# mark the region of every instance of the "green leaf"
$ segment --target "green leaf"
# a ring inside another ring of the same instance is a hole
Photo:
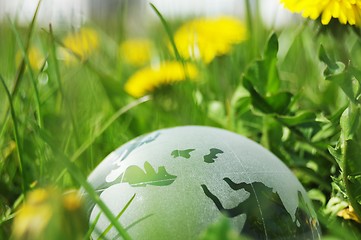
[[[327,67],[324,73],[325,75],[326,76],[327,76],[333,73],[340,72],[343,70],[342,67],[342,65],[337,64],[335,60],[331,59],[327,54],[325,49],[324,49],[323,45],[320,46],[319,55],[319,59],[327,65]]]
[[[346,140],[353,138],[353,137],[357,130],[359,126],[360,118],[360,107],[351,104],[343,113],[340,119],[340,123],[342,130],[343,135]]]
[[[350,73],[350,72],[346,70],[346,71],[337,74],[326,76],[326,80],[328,80],[335,83],[340,87],[350,100],[354,103],[356,103],[356,95],[355,90],[357,87],[353,81],[353,77]]]
[[[361,154],[360,150],[361,148],[361,144],[355,141],[350,139],[345,142],[344,164],[343,173],[344,180],[348,197],[351,204],[355,212],[359,219],[361,219],[361,163],[360,158],[361,160]]]
[[[249,107],[251,103],[251,99],[248,95],[247,97],[239,98],[233,105],[234,110],[236,114],[236,116],[240,116],[248,111],[249,111]]]
[[[276,58],[277,56],[279,46],[278,41],[277,35],[274,32],[270,37],[268,41],[266,50],[265,51],[265,57],[267,58],[271,57],[272,58]]]
[[[277,66],[277,60],[278,42],[277,37],[274,33],[269,40],[265,51],[264,58],[256,61],[251,64],[247,69],[245,73],[244,78],[253,83],[254,86],[260,94],[265,95],[270,94],[274,94],[278,92],[280,85],[280,80],[278,71]]]
[[[267,113],[272,113],[272,108],[267,102],[254,88],[251,82],[246,79],[243,79],[243,84],[246,89],[250,92],[251,98],[251,102],[253,106],[254,107],[262,112]]]
[[[293,95],[291,93],[287,92],[281,92],[274,95],[270,96],[265,99],[268,104],[272,107],[272,111],[279,114],[285,113],[288,109],[288,107],[291,101]]]
[[[280,119],[284,123],[288,125],[289,126],[294,126],[303,124],[313,122],[315,121],[316,115],[314,112],[306,111],[304,112],[299,112],[297,115],[293,116],[276,116],[276,118]]]
[[[342,171],[343,166],[342,164],[343,160],[343,156],[341,150],[341,148],[334,148],[330,146],[328,148],[329,153],[334,157],[334,158],[340,167]]]
[[[344,63],[336,61],[328,56],[322,44],[319,51],[319,59],[327,65],[326,69],[325,69],[323,74],[326,79],[338,85],[352,102],[355,103],[357,102],[357,98],[360,93],[361,79],[361,71],[358,70],[351,65],[346,67]],[[357,76],[357,83],[352,80]],[[355,92],[358,91],[358,93]]]
[[[251,100],[253,107],[254,107],[264,113],[269,114],[275,113],[280,114],[282,114],[286,112],[291,101],[293,95],[291,93],[287,92],[281,92],[270,96],[264,97],[255,89],[251,82],[246,79],[243,79],[243,83],[244,87],[248,90],[251,96]]]

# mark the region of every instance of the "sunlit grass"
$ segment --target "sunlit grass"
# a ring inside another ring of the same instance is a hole
[[[47,239],[49,231],[60,239],[69,233],[58,230],[64,223],[60,217],[72,210],[78,199],[72,195],[68,199],[67,190],[82,188],[102,210],[123,237],[130,238],[117,219],[119,213],[111,213],[86,181],[86,177],[108,153],[132,138],[157,129],[180,125],[206,125],[224,128],[246,136],[260,143],[274,153],[290,167],[308,191],[317,211],[325,236],[354,239],[359,235],[361,207],[359,201],[361,195],[360,184],[360,145],[361,39],[356,28],[332,22],[326,30],[317,23],[308,21],[276,30],[263,26],[261,19],[248,8],[247,19],[222,18],[214,19],[180,19],[170,22],[151,4],[159,20],[141,40],[128,36],[116,37],[115,30],[95,22],[71,31],[55,28],[39,29],[34,18],[28,27],[22,27],[9,19],[0,24],[0,103],[0,239],[24,239],[27,231],[37,238]],[[97,230],[82,217],[70,215],[80,239]],[[42,218],[42,225],[33,226],[30,220]],[[34,211],[34,195],[40,202]],[[119,22],[123,27],[128,22]],[[76,211],[85,211],[77,206]]]

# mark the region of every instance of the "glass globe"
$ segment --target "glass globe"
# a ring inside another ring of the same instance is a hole
[[[139,137],[125,144],[108,155],[90,175],[88,180],[115,216],[122,212],[131,198],[135,197],[118,219],[133,239],[195,239],[211,224],[223,217],[228,219],[232,227],[242,235],[255,239],[320,239],[320,230],[316,215],[302,185],[281,160],[260,145],[240,135],[221,129],[199,126],[185,126],[159,130]],[[93,235],[95,239],[107,229],[110,223],[97,205],[89,203],[90,223],[98,217]],[[110,239],[120,238],[115,228],[111,228],[105,236]]]

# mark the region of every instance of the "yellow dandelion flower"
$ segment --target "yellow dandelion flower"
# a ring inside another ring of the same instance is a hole
[[[138,66],[142,66],[148,63],[149,63],[151,56],[151,45],[152,45],[150,41],[145,39],[130,39],[121,43],[119,49],[119,55],[123,58],[125,62],[131,65]]]
[[[181,56],[185,58],[191,58],[200,59],[207,63],[211,62],[216,56],[227,54],[231,49],[232,45],[239,43],[246,39],[246,29],[243,23],[236,18],[223,16],[218,18],[210,19],[205,18],[193,20],[182,25],[175,33],[174,38],[177,48]]]
[[[64,45],[64,46],[78,56],[82,61],[88,58],[91,53],[92,53],[98,48],[99,44],[99,38],[97,33],[95,30],[88,28],[82,28],[78,33],[67,35],[63,41]],[[64,57],[67,62],[72,62],[74,59],[71,55],[70,53],[65,53],[64,51]]]
[[[68,193],[64,195],[57,188],[41,188],[32,191],[28,194],[26,200],[17,213],[14,219],[12,231],[14,240],[27,239],[83,239],[88,227],[88,222],[82,207],[83,204],[79,195],[74,191]]]
[[[45,59],[45,58],[41,51],[36,47],[33,46],[29,48],[27,56],[29,61],[30,67],[35,70],[40,70],[40,69],[44,63]],[[21,52],[19,50],[16,54],[16,63],[19,65],[23,56]]]
[[[330,20],[334,18],[338,19],[341,24],[361,25],[361,0],[280,0],[286,8],[293,12],[302,13],[302,16],[306,18],[310,18],[314,20],[321,16],[321,23],[325,25],[329,24]]]
[[[15,239],[22,239],[26,236],[30,236],[34,238],[40,237],[49,223],[51,218],[54,214],[52,207],[49,203],[49,192],[45,189],[37,189],[28,194],[27,202],[23,205],[18,214],[15,218],[13,224],[13,231]]]
[[[75,211],[81,209],[82,201],[80,195],[75,190],[64,195],[62,201],[63,199],[63,205],[66,210],[71,211]]]
[[[158,87],[162,85],[165,85],[186,80],[187,77],[192,80],[196,78],[198,74],[197,68],[193,65],[189,63],[185,64],[185,66],[178,62],[164,62],[157,67],[146,67],[140,70],[130,77],[126,83],[124,87],[126,92],[134,97],[140,97],[145,95],[153,91]]]

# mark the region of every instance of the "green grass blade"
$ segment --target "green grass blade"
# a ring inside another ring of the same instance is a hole
[[[181,62],[183,62],[183,60],[176,46],[173,35],[172,31],[164,17],[162,15],[156,7],[151,3],[149,3],[152,8],[155,12],[161,21],[162,24],[165,29],[168,36],[173,49],[176,56],[176,59]]]
[[[174,38],[173,33],[167,22],[163,16],[155,6],[151,3],[149,3],[152,8],[155,12],[161,21],[162,24],[164,28],[165,29],[172,47],[175,54],[176,60],[182,64],[184,73],[185,73],[185,79],[189,80],[189,76],[188,71],[186,67],[185,62],[182,56],[180,55],[175,42]]]
[[[116,219],[119,219],[120,217],[125,211],[129,206],[134,199],[136,195],[134,194],[131,198],[126,204],[123,209],[122,209],[116,217]],[[103,239],[105,236],[110,230],[112,228],[112,224],[110,224],[99,237],[98,239]]]
[[[147,102],[151,99],[148,95],[138,99],[134,101],[120,109],[110,117],[106,123],[95,133],[93,137],[89,139],[80,146],[74,153],[71,157],[71,162],[73,162],[80,157],[82,153],[90,147],[97,137],[98,137],[103,133],[104,133],[106,129],[112,125],[119,117],[133,108],[143,103]],[[61,172],[56,181],[60,181],[61,177],[65,174],[65,170]]]
[[[14,80],[14,84],[11,90],[12,91],[9,91],[11,96],[14,97],[18,89],[19,85],[22,80],[25,70],[25,66],[26,66],[24,57],[22,59],[18,68],[16,76]],[[29,26],[28,36],[27,37],[27,42],[25,47],[25,51],[27,54],[30,45],[30,41],[32,37],[33,31],[40,6],[42,0],[39,0],[37,7],[34,14],[31,22]],[[10,106],[6,105],[3,107],[7,110],[3,111],[5,112],[4,118],[2,122],[4,123],[5,122],[7,117],[7,113],[9,109],[9,107]],[[10,19],[9,22],[11,22]]]
[[[27,66],[27,68],[34,90],[35,95],[36,107],[37,121],[40,128],[42,128],[43,124],[41,111],[41,107],[39,93],[34,73],[31,67],[29,59],[27,55],[27,48],[30,46],[25,47],[18,32],[14,23],[12,21],[11,28],[15,36],[20,49],[23,56],[23,58]],[[27,40],[30,41],[30,40],[31,39]]]
[[[53,35],[52,38],[53,42],[57,44],[65,49],[72,55],[81,62],[91,71],[96,74],[100,78],[99,82],[103,88],[107,96],[110,103],[115,110],[117,107],[117,105],[111,96],[111,92],[110,90],[109,83],[106,83],[106,81],[110,82],[112,84],[118,84],[118,79],[115,78],[92,64],[89,60],[83,61],[81,56],[64,45],[63,42],[58,39]],[[47,33],[51,35],[52,33],[43,30]]]
[[[7,87],[5,82],[2,76],[0,74],[0,80],[3,86],[7,96],[9,103],[10,111],[14,126],[13,131],[14,129],[14,136],[17,147],[17,153],[19,161],[19,168],[22,178],[22,189],[24,194],[27,190],[27,184],[26,177],[24,169],[24,163],[22,151],[22,147],[18,130],[18,126],[15,112],[14,107],[12,102],[12,98],[9,90]]]
[[[95,229],[97,222],[98,222],[101,215],[101,212],[99,212],[94,220],[89,227],[89,228],[86,235],[86,236],[82,239],[87,240],[91,239],[91,235],[92,233]]]
[[[27,42],[25,46],[25,52],[27,53],[30,46],[31,39],[32,37],[35,24],[38,13],[41,3],[42,0],[39,0],[34,14],[31,22],[29,26],[29,29],[27,38]],[[23,58],[21,62],[17,73],[11,93],[12,96],[15,95],[19,86],[19,84],[23,76],[25,69],[25,59]]]
[[[87,181],[81,170],[61,151],[60,151],[56,145],[50,137],[46,132],[40,129],[40,134],[43,139],[50,147],[52,151],[59,160],[59,163],[63,165],[78,184],[80,184],[84,189],[93,202],[98,205],[98,206],[111,223],[116,229],[120,235],[124,240],[130,240],[131,238],[124,228],[121,225],[117,219],[110,210],[105,203],[101,200],[99,196],[94,189]]]
[[[64,101],[65,107],[67,112],[68,112],[71,122],[75,137],[77,146],[79,146],[80,141],[79,138],[79,134],[76,126],[73,112],[71,110],[69,100],[66,98],[62,84],[60,71],[58,61],[56,55],[56,51],[55,40],[52,28],[52,27],[51,23],[49,26],[50,40],[50,51],[51,57],[53,61],[55,72],[55,76],[58,86],[61,98],[60,101]]]

